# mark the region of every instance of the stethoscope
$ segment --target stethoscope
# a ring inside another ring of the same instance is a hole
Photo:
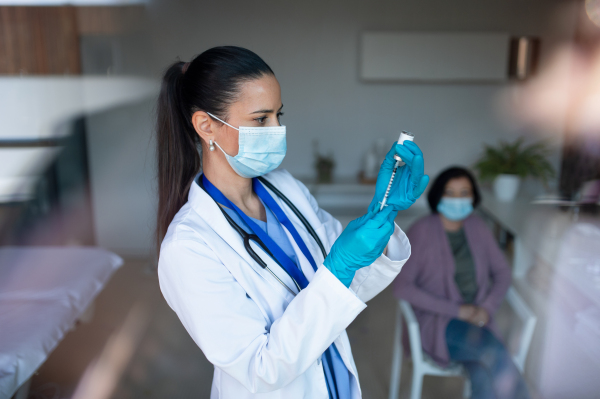
[[[261,247],[286,273],[294,283],[298,292],[301,290],[300,287],[296,281],[279,262],[273,255],[262,241],[257,235],[248,233],[236,223],[218,203],[217,204],[225,218],[236,232],[242,237],[245,249],[252,258],[255,261],[264,269],[265,269],[288,291],[294,296],[297,294],[290,288],[269,268],[267,264],[254,250],[250,245],[250,241],[253,241]],[[278,196],[292,211],[298,218],[312,237],[316,242],[320,248],[324,259],[328,255],[320,239],[310,224],[303,215],[293,204],[288,198],[269,182],[261,176],[257,179],[264,185]],[[202,179],[198,179],[198,183],[202,189],[206,191],[202,182]]]

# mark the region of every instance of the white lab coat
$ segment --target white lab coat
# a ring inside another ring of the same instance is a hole
[[[191,336],[215,368],[210,399],[240,399],[294,399],[298,398],[327,399],[328,395],[321,357],[324,351],[334,342],[351,376],[351,398],[362,398],[356,369],[345,329],[366,306],[366,302],[383,290],[396,276],[410,255],[410,245],[405,234],[397,227],[389,242],[387,256],[382,256],[371,265],[358,271],[349,290],[322,264],[324,259],[317,244],[296,216],[279,197],[271,193],[292,222],[319,266],[316,274],[286,229],[303,271],[311,284],[294,297],[268,271],[261,268],[245,250],[242,238],[228,223],[214,201],[194,181],[189,192],[188,201],[175,216],[162,243],[158,271],[161,291],[169,305],[177,314]],[[292,201],[312,226],[328,252],[342,230],[341,224],[328,213],[320,209],[306,187],[283,169],[264,176]],[[257,245],[252,244],[255,251],[291,287],[295,287],[276,263]]]

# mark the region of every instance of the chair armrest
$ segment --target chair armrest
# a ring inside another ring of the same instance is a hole
[[[411,353],[411,356],[414,362],[423,362],[423,355],[421,342],[420,335],[420,330],[419,325],[411,305],[407,301],[400,299],[399,304],[400,308],[406,322],[408,330]]]
[[[537,318],[530,308],[518,293],[515,288],[511,286],[507,293],[506,299],[517,315],[523,322],[523,331],[517,352],[513,357],[515,363],[522,373],[523,372],[527,355],[537,320]]]

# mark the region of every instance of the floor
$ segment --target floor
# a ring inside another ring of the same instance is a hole
[[[156,275],[146,260],[129,259],[121,269],[117,271],[105,289],[97,298],[91,322],[81,323],[66,336],[33,378],[30,394],[30,399],[70,399],[84,371],[100,356],[109,341],[122,326],[134,304],[140,304],[151,312],[139,341],[132,343],[136,348],[119,378],[117,384],[110,397],[117,399],[142,398],[209,398],[213,368],[189,336],[176,316],[163,299],[159,289]],[[349,335],[363,390],[363,397],[371,399],[387,399],[395,309],[395,303],[390,291],[386,290],[370,302],[367,307],[348,328]],[[426,377],[422,398],[461,398],[462,380],[458,378],[446,378]],[[401,397],[407,399],[411,372],[409,361],[405,360],[402,374]]]

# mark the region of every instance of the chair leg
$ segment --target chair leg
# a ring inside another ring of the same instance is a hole
[[[403,355],[402,340],[402,317],[400,307],[397,307],[396,324],[394,339],[394,345],[392,357],[392,363],[390,380],[389,399],[398,399],[399,393]]]
[[[464,399],[468,399],[470,398],[472,393],[471,390],[471,382],[469,377],[465,375],[464,380],[463,393],[463,397]]]
[[[413,373],[410,399],[420,399],[422,390],[423,378],[424,374],[423,376],[417,365],[416,367],[413,362],[414,369],[413,367]]]

